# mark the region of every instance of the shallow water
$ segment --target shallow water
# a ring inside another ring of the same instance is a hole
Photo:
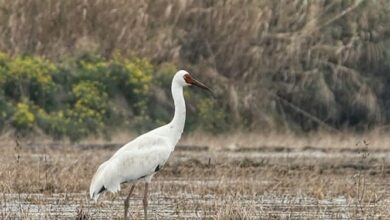
[[[247,211],[245,218],[252,219],[271,217],[277,217],[277,219],[349,219],[353,217],[362,216],[370,218],[379,218],[384,215],[379,211],[386,210],[390,205],[390,201],[388,198],[376,203],[364,203],[360,204],[356,201],[341,197],[319,200],[310,196],[300,195],[284,195],[280,196],[268,194],[249,196],[239,196],[233,199],[229,198],[226,200],[212,196],[214,195],[203,196],[184,193],[177,193],[173,196],[169,196],[159,193],[150,193],[149,212],[150,216],[157,219],[169,219],[181,217],[185,219],[208,218],[212,218],[216,216],[215,210],[225,209],[226,207],[240,209],[244,213]],[[0,210],[2,219],[7,218],[12,219],[17,218],[40,219],[60,219],[75,218],[81,211],[90,217],[97,219],[103,219],[121,217],[123,210],[123,201],[124,197],[103,198],[96,204],[88,199],[86,193],[81,193],[47,195],[43,194],[2,194]],[[136,218],[142,217],[143,213],[142,208],[142,197],[136,196],[131,199],[130,204],[131,215]],[[178,206],[187,208],[178,211]],[[212,210],[206,209],[212,206]],[[185,183],[182,180],[180,184]],[[186,184],[195,184],[193,182]]]

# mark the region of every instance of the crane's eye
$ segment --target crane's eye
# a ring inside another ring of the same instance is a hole
[[[189,84],[192,84],[193,81],[191,76],[189,74],[185,74],[183,78],[184,78],[185,82]]]

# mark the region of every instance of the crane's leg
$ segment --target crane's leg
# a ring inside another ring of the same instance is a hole
[[[124,202],[124,218],[125,220],[129,219],[127,217],[129,205],[129,200],[132,193],[135,187],[135,184],[133,184],[127,197]]]
[[[145,188],[143,201],[144,211],[145,220],[147,220],[147,212],[148,200],[147,196],[148,198],[148,187],[149,183],[147,181],[145,184]]]

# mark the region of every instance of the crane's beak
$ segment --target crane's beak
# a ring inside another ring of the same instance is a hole
[[[208,91],[214,96],[214,94],[212,90],[205,85],[199,81],[195,79],[192,78],[192,80],[191,84],[203,89],[207,90]]]

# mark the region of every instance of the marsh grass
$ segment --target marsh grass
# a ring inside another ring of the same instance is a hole
[[[269,146],[262,149],[253,147],[243,149],[224,146],[200,150],[178,147],[165,167],[155,178],[151,187],[151,217],[156,218],[168,218],[177,217],[187,219],[200,218],[225,219],[245,219],[272,218],[276,219],[349,218],[368,218],[381,217],[385,218],[389,216],[388,185],[390,170],[389,152],[385,147],[378,150],[370,145],[365,146],[363,153],[355,150],[356,145],[350,145],[350,150],[340,150],[336,148],[302,148],[297,145],[292,144],[279,148]],[[105,193],[96,205],[88,199],[88,189],[91,177],[99,164],[111,156],[116,147],[99,147],[89,148],[73,146],[44,145],[40,146],[27,144],[22,139],[18,144],[1,146],[0,187],[2,194],[2,207],[0,211],[2,218],[12,218],[18,216],[24,218],[64,218],[75,217],[79,219],[114,218],[122,218],[123,199],[129,187],[124,184],[121,193],[115,194]],[[142,183],[136,187],[134,196],[131,201],[132,213],[133,218],[142,218]],[[199,137],[186,137],[181,144],[192,142]],[[216,139],[212,142],[210,137],[210,143],[224,144]],[[338,139],[333,139],[336,146]]]

